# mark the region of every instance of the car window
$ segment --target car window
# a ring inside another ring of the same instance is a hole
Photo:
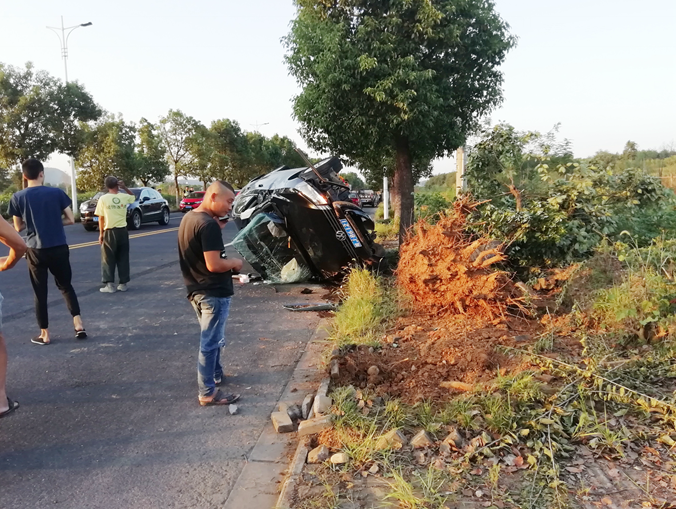
[[[162,196],[155,190],[151,190],[153,191],[150,191],[152,195],[153,199],[162,199]]]
[[[134,188],[130,189],[135,197],[136,200],[139,200],[142,190],[143,189],[137,188]]]
[[[147,197],[149,198],[150,197],[148,192],[149,191],[144,189],[141,193],[140,196],[140,198],[141,200]]]
[[[188,194],[187,198],[195,199],[193,198],[202,199],[205,193],[203,192],[194,192],[189,194]]]

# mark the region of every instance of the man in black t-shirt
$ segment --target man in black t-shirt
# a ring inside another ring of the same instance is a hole
[[[224,377],[220,357],[220,350],[225,344],[225,327],[229,312],[230,301],[233,293],[232,273],[242,269],[242,261],[238,259],[227,259],[221,233],[226,222],[224,218],[231,210],[235,195],[231,185],[223,181],[215,181],[207,190],[200,206],[184,216],[179,227],[178,242],[180,265],[190,301],[196,312],[201,329],[198,362],[198,372],[199,402],[201,406],[231,404],[239,399],[239,395],[225,394],[216,389],[216,385],[221,383]]]

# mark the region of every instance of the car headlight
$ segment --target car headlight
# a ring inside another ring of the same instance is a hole
[[[296,185],[295,188],[298,192],[302,194],[312,202],[316,205],[327,205],[328,201],[324,195],[319,192],[307,183],[307,182],[303,182]]]
[[[89,206],[85,203],[82,203],[80,206],[80,212],[83,213],[87,211],[88,207]]]

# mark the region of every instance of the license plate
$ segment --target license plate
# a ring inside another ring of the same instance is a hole
[[[339,219],[348,236],[354,247],[358,248],[363,247],[359,240],[353,229],[349,223],[346,219]]]
[[[98,222],[99,221],[99,217],[98,216],[94,216],[93,219],[94,222]]]
[[[192,208],[192,206],[185,206],[184,208],[187,210],[191,210]]]

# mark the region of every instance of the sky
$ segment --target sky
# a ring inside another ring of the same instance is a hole
[[[45,26],[60,26],[62,15],[66,27],[91,22],[92,26],[75,29],[68,39],[68,79],[82,82],[102,108],[135,123],[143,117],[155,122],[170,109],[179,109],[207,125],[219,118],[236,119],[245,130],[257,130],[267,136],[287,135],[307,150],[292,115],[292,98],[301,91],[285,66],[283,39],[296,12],[292,0],[201,0],[197,2],[170,0],[117,0],[113,2],[74,0],[0,0],[0,62],[22,67],[27,61],[61,79],[65,72],[57,36]],[[519,42],[502,64],[504,103],[491,114],[492,122],[508,122],[520,130],[548,131],[560,122],[560,137],[570,139],[576,157],[589,157],[599,150],[621,152],[628,139],[637,142],[640,149],[676,148],[676,0],[495,0],[495,7]],[[434,161],[435,174],[455,170],[452,159]],[[50,165],[69,171],[65,156],[51,158]]]

